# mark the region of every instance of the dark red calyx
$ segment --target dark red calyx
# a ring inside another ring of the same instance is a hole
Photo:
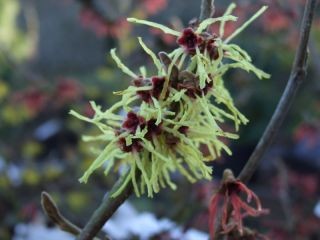
[[[179,90],[186,90],[186,92],[185,94],[191,98],[195,98],[194,99],[198,96],[202,96],[202,94],[206,95],[213,86],[213,80],[210,74],[209,75],[209,79],[210,77],[211,81],[205,83],[205,87],[202,89],[200,88],[199,83],[199,77],[193,76],[188,74],[184,74],[184,76],[180,79],[180,83],[178,83],[177,88]]]
[[[151,140],[152,138],[152,136],[159,135],[162,133],[161,123],[157,125],[156,124],[156,119],[149,119],[151,120],[147,121],[146,125],[148,132],[147,130],[146,136],[145,134],[146,139]]]
[[[206,82],[205,86],[202,90],[204,94],[204,95],[208,95],[207,94],[213,87],[213,81],[212,78],[210,82]]]
[[[206,48],[209,55],[212,60],[217,60],[219,58],[219,54],[217,46],[215,44],[215,39],[211,39],[207,41],[207,45]]]
[[[137,93],[142,100],[146,102],[150,103],[152,99],[151,98],[153,97],[157,99],[159,98],[164,86],[165,79],[166,78],[162,77],[155,76],[151,78],[144,78],[140,77],[132,81],[134,86],[139,87],[148,86],[152,86],[152,89],[150,90],[145,90],[137,91]]]
[[[136,87],[152,86],[151,79],[149,78],[143,78],[141,75],[139,78],[132,80],[132,84]],[[150,102],[151,100],[151,94],[150,90],[139,90],[141,91],[137,91],[138,96],[144,101],[146,102]]]
[[[201,94],[201,92],[199,88],[200,87],[197,87],[195,83],[191,81],[185,81],[182,83],[178,83],[178,89],[181,90],[183,89],[187,91],[186,92],[185,94],[190,97],[195,99],[197,95]]]
[[[179,127],[178,131],[182,134],[186,135],[189,129],[189,127],[187,126],[183,126]]]
[[[211,60],[217,60],[219,58],[219,54],[218,49],[215,43],[216,41],[215,37],[213,36],[209,36],[211,37],[206,36],[205,39],[199,47],[201,53],[205,53],[203,52],[207,51]]]
[[[141,76],[139,76],[139,77],[133,80],[132,79],[132,84],[137,87],[150,86],[151,86],[151,83],[150,78],[145,78]]]
[[[145,102],[150,103],[151,101],[151,94],[149,90],[144,90],[146,91],[137,91],[138,96]]]
[[[138,126],[145,123],[145,119],[143,117],[139,116],[135,113],[131,111],[127,114],[127,118],[125,120],[122,125],[123,128],[127,130],[131,133],[135,133]]]
[[[154,98],[158,99],[160,96],[161,92],[162,92],[165,80],[165,78],[164,77],[160,77],[154,76],[156,77],[152,77],[151,82],[152,80],[152,85],[153,87],[151,93]]]
[[[127,147],[125,138],[120,138],[118,141],[118,143],[120,147],[120,149],[124,152],[140,152],[143,148],[141,144],[141,140],[137,139],[132,139],[132,144],[128,146]]]
[[[203,40],[201,36],[195,33],[193,29],[191,28],[185,28],[182,33],[182,35],[178,38],[177,43],[184,48],[187,53],[193,55],[196,53],[196,47],[202,44]]]
[[[177,137],[171,134],[167,133],[165,137],[165,141],[168,146],[171,147],[175,147],[180,141],[181,140]]]

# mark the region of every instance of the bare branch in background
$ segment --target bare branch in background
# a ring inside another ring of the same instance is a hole
[[[205,19],[209,18],[213,15],[214,11],[214,0],[202,0],[201,5],[201,11],[199,19],[200,22],[204,20]]]
[[[70,233],[74,235],[78,235],[79,234],[81,230],[79,227],[72,223],[63,216],[60,212],[60,211],[50,195],[46,192],[42,192],[41,197],[41,204],[44,211],[51,221],[55,223],[57,225],[64,231]]]
[[[310,31],[316,6],[317,0],[308,0],[305,9],[301,27],[300,34],[299,44],[296,53],[295,59],[287,85],[285,89],[273,115],[269,123],[257,145],[255,149],[244,167],[238,177],[242,182],[248,182],[256,170],[258,166],[261,159],[267,150],[274,140],[286,116],[295,97],[296,93],[299,88],[301,84],[305,79],[306,75],[307,60],[308,54],[307,48],[309,39]]]
[[[308,0],[305,9],[301,27],[299,43],[289,79],[286,87],[271,119],[260,140],[245,166],[244,167],[238,177],[240,181],[245,183],[248,182],[256,170],[263,156],[275,138],[288,112],[298,90],[301,84],[305,80],[306,74],[308,52],[307,47],[308,45],[309,37],[317,0]],[[224,235],[220,234],[221,224],[217,229],[217,230],[213,239],[217,240],[224,239]],[[230,205],[227,210],[230,217],[231,211]]]
[[[60,229],[64,231],[72,234],[76,236],[80,234],[82,230],[82,229],[77,226],[70,221],[62,215],[59,209],[54,201],[50,195],[46,192],[42,192],[41,197],[41,204],[44,211],[51,221],[61,228]],[[109,240],[109,238],[105,236],[104,235],[101,239],[104,240]],[[95,237],[91,239],[97,240],[101,240],[100,239]]]

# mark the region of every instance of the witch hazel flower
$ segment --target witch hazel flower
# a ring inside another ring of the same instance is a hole
[[[182,66],[187,58],[188,57],[192,58],[189,67],[194,69],[200,77],[200,87],[204,88],[206,81],[210,82],[209,74],[219,76],[223,75],[225,71],[231,68],[240,68],[255,73],[260,78],[267,78],[270,76],[252,65],[250,56],[242,49],[237,45],[228,43],[245,29],[248,25],[263,13],[268,8],[264,6],[246,22],[227,38],[223,39],[225,23],[229,21],[236,21],[237,17],[230,15],[235,7],[235,4],[231,4],[223,16],[215,18],[209,18],[197,24],[192,24],[192,26],[184,29],[180,32],[169,28],[163,25],[149,21],[132,18],[126,19],[130,22],[147,25],[161,30],[165,33],[176,37],[180,47],[169,54],[172,59],[174,64],[177,62]],[[219,34],[207,32],[207,28],[219,22],[220,26]],[[233,63],[224,64],[223,59],[229,59],[235,62]]]
[[[203,89],[207,88],[208,84],[213,86],[213,90],[207,98],[213,97],[218,104],[222,103],[231,111],[234,119],[236,130],[240,124],[246,124],[248,121],[235,107],[232,99],[229,93],[225,88],[223,82],[223,75],[230,69],[235,68],[239,68],[249,72],[253,72],[259,79],[271,77],[261,70],[257,68],[252,64],[252,60],[248,53],[239,46],[235,44],[229,44],[229,42],[245,29],[248,25],[263,13],[268,8],[264,6],[246,22],[227,38],[223,39],[225,23],[229,21],[235,21],[238,19],[231,14],[236,4],[231,4],[223,16],[216,18],[210,18],[186,28],[180,32],[169,28],[163,25],[149,21],[132,18],[126,19],[130,22],[147,25],[161,30],[165,33],[176,37],[179,47],[168,54],[172,61],[168,73],[170,76],[170,70],[175,63],[180,69],[185,67],[190,72],[194,73],[198,79],[199,88]],[[216,23],[220,23],[219,33],[211,33],[207,31],[207,28]]]
[[[163,100],[159,100],[165,77],[161,75],[164,71],[159,59],[155,60],[158,67],[159,76],[147,77],[144,71],[138,76],[125,66],[117,56],[115,50],[111,50],[111,55],[123,72],[132,77],[133,85],[122,91],[115,93],[122,96],[122,100],[115,104],[106,111],[102,111],[101,108],[91,101],[91,106],[95,113],[92,119],[71,111],[71,114],[82,120],[95,124],[103,133],[98,136],[84,136],[84,141],[108,141],[107,145],[80,180],[82,182],[86,182],[91,174],[97,169],[101,167],[105,167],[105,174],[108,174],[112,168],[116,169],[118,165],[127,170],[125,183],[112,195],[116,197],[130,180],[133,184],[136,195],[139,196],[146,191],[151,196],[167,185],[174,189],[177,187],[170,179],[170,173],[177,170],[181,172],[184,176],[192,182],[202,178],[211,179],[211,168],[206,165],[202,158],[202,154],[196,142],[187,137],[189,134],[189,122],[185,121],[177,121],[175,118],[176,113],[170,109],[173,102],[179,100],[181,93],[177,91],[172,93]],[[123,108],[127,113],[125,117],[118,115],[115,112]],[[141,39],[139,39],[147,53],[150,53],[152,57],[155,57],[143,43]],[[142,176],[138,180],[136,172]],[[137,104],[140,104],[137,110]],[[190,130],[190,137],[192,133]]]
[[[208,160],[216,159],[220,154],[223,149],[231,156],[231,151],[218,137],[238,138],[237,134],[228,133],[222,130],[219,126],[218,122],[223,122],[225,118],[234,119],[233,115],[229,114],[223,110],[210,103],[209,99],[203,98],[202,95],[208,95],[213,85],[209,83],[203,90],[199,86],[199,79],[193,74],[187,71],[183,71],[179,74],[179,69],[174,64],[172,67],[170,77],[155,76],[148,78],[141,76],[137,77],[117,58],[114,54],[113,57],[123,71],[133,78],[133,85],[127,89],[116,93],[123,96],[123,99],[134,99],[139,98],[143,101],[140,106],[140,111],[143,115],[150,114],[157,119],[157,123],[161,122],[160,118],[169,125],[166,132],[175,131],[175,134],[179,134],[181,139],[184,137],[179,130],[188,128],[188,137],[194,136],[194,142],[196,146],[202,145],[206,145],[211,155],[203,157]],[[171,61],[166,54],[160,53],[161,64],[158,59],[153,61],[158,68],[159,73],[168,71]],[[155,60],[155,57],[145,45],[141,44],[146,51]],[[163,99],[161,97],[164,91],[166,79],[169,83]],[[124,108],[128,111],[133,109],[124,104]],[[199,108],[193,108],[198,102]],[[169,142],[173,142],[173,138],[169,138]],[[139,39],[140,43],[143,40]]]
[[[95,113],[91,118],[81,115],[75,111],[71,111],[72,115],[97,127],[102,133],[97,136],[83,136],[84,141],[94,141],[103,142],[105,146],[81,178],[80,182],[87,182],[91,174],[99,168],[105,168],[104,172],[107,176],[112,170],[117,172],[120,168],[124,170],[122,174],[125,180],[111,196],[116,197],[131,182],[137,197],[146,192],[150,198],[162,188],[168,186],[177,189],[169,174],[178,171],[192,183],[200,179],[212,179],[212,168],[207,166],[207,162],[217,159],[224,151],[231,156],[231,151],[224,142],[224,138],[237,139],[238,135],[221,129],[221,124],[226,121],[234,121],[236,131],[241,123],[245,125],[248,121],[235,106],[229,92],[224,86],[223,75],[229,68],[240,68],[252,71],[261,77],[269,76],[254,67],[248,54],[237,45],[229,44],[214,34],[206,33],[206,28],[212,24],[218,22],[223,26],[225,21],[237,19],[228,13],[229,9],[225,15],[219,18],[208,18],[194,27],[187,28],[181,33],[156,23],[134,19],[128,21],[143,23],[160,29],[169,34],[176,36],[179,45],[177,49],[168,54],[163,52],[156,54],[138,37],[138,41],[140,45],[153,61],[157,74],[149,76],[146,67],[140,67],[140,72],[136,73],[128,68],[117,55],[115,49],[111,49],[111,56],[122,72],[130,77],[132,83],[128,88],[114,93],[121,99],[105,111],[94,102],[90,103]],[[223,63],[225,58],[232,59],[234,63]],[[120,111],[125,111],[125,115],[119,115]],[[202,152],[205,147],[206,153]]]
[[[217,230],[218,231],[217,227],[221,226],[221,234],[227,235],[235,232],[242,236],[249,231],[243,225],[243,219],[248,216],[255,217],[260,216],[269,212],[267,209],[263,209],[260,200],[255,193],[248,188],[245,184],[240,181],[236,179],[231,171],[227,169],[224,173],[221,186],[217,193],[215,193],[211,200],[209,208],[209,224],[210,234],[213,240]],[[241,195],[246,195],[246,200],[241,199]],[[248,205],[254,201],[255,207]],[[216,222],[219,218],[220,222]]]

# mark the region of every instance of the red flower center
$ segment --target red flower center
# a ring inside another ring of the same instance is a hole
[[[137,91],[137,93],[142,100],[149,103],[150,101],[151,103],[151,97],[153,97],[157,99],[159,98],[163,88],[165,80],[165,79],[166,78],[162,77],[155,76],[150,79],[151,78],[144,78],[140,77],[137,79],[133,80],[133,85],[137,87],[149,86],[153,86],[151,90],[143,90]]]
[[[192,28],[187,28],[183,30],[182,35],[178,38],[177,43],[183,47],[186,51],[188,53],[192,55],[194,55],[196,52],[196,47],[200,45],[203,41],[203,39],[198,35],[194,32]]]
[[[145,121],[143,117],[139,116],[135,113],[133,112],[129,112],[125,121],[123,122],[122,127],[127,130],[131,133],[135,133],[137,128],[139,125],[144,123]]]
[[[147,133],[145,134],[145,138],[150,141],[151,141],[153,136],[156,135],[160,135],[162,132],[161,124],[156,125],[156,119],[151,119],[147,121],[142,117],[133,112],[129,112],[125,120],[122,125],[122,129],[118,130],[115,135],[119,135],[121,132],[126,131],[130,133],[130,134],[134,134],[136,131],[138,127],[140,127],[142,131],[143,129],[147,128]],[[118,142],[119,145],[122,151],[126,152],[130,152],[134,151],[138,152],[142,150],[141,140],[139,139],[132,139],[132,143],[129,145],[126,144],[126,142],[125,138],[120,138]]]

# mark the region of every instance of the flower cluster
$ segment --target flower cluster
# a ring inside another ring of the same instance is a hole
[[[123,72],[131,77],[132,83],[127,89],[114,93],[121,96],[121,100],[105,111],[91,101],[91,105],[95,112],[94,118],[88,118],[71,110],[71,114],[95,125],[101,130],[102,134],[98,136],[84,136],[85,141],[104,141],[108,143],[80,180],[85,183],[91,174],[100,167],[104,167],[107,175],[111,169],[117,170],[120,166],[124,170],[126,178],[124,182],[112,196],[116,197],[131,180],[137,197],[146,191],[151,196],[167,185],[173,189],[177,188],[170,178],[170,173],[178,170],[183,175],[191,182],[201,179],[211,179],[212,169],[205,163],[217,158],[223,151],[231,155],[230,149],[223,143],[223,138],[237,139],[237,134],[226,132],[221,128],[221,124],[227,119],[233,121],[237,131],[240,124],[245,124],[249,121],[236,108],[228,91],[224,86],[223,76],[226,71],[232,68],[240,68],[254,73],[260,78],[268,78],[267,74],[253,66],[249,55],[237,45],[227,43],[239,33],[252,21],[266,9],[262,9],[232,35],[223,41],[223,30],[226,21],[235,21],[237,17],[231,16],[232,5],[222,17],[207,19],[200,23],[189,27],[180,32],[171,29],[162,25],[148,21],[129,18],[127,21],[149,25],[177,37],[178,48],[168,54],[161,52],[157,55],[148,48],[141,38],[137,39],[144,50],[152,59],[157,70],[157,76],[148,76],[145,67],[140,67],[140,73],[136,74],[123,64],[116,54],[115,49],[111,50],[111,55],[117,65]],[[205,30],[215,22],[220,22],[220,34],[210,33]],[[118,113],[122,110],[126,112],[124,116]],[[202,153],[201,149],[206,149],[207,154]]]
[[[224,173],[222,185],[218,192],[215,194],[211,200],[209,210],[210,215],[209,219],[209,223],[210,235],[214,237],[215,231],[220,230],[216,228],[216,221],[221,212],[221,234],[229,234],[233,231],[235,231],[241,235],[242,237],[247,229],[243,225],[243,218],[248,216],[257,217],[263,214],[267,214],[269,212],[267,209],[263,209],[260,200],[255,193],[248,188],[245,184],[240,181],[236,179],[231,171],[227,169]],[[245,194],[247,196],[246,201],[241,199],[241,194]],[[249,205],[252,200],[255,202],[256,208]],[[229,204],[231,208],[230,220],[229,218]],[[220,206],[222,202],[223,204],[222,209]]]

